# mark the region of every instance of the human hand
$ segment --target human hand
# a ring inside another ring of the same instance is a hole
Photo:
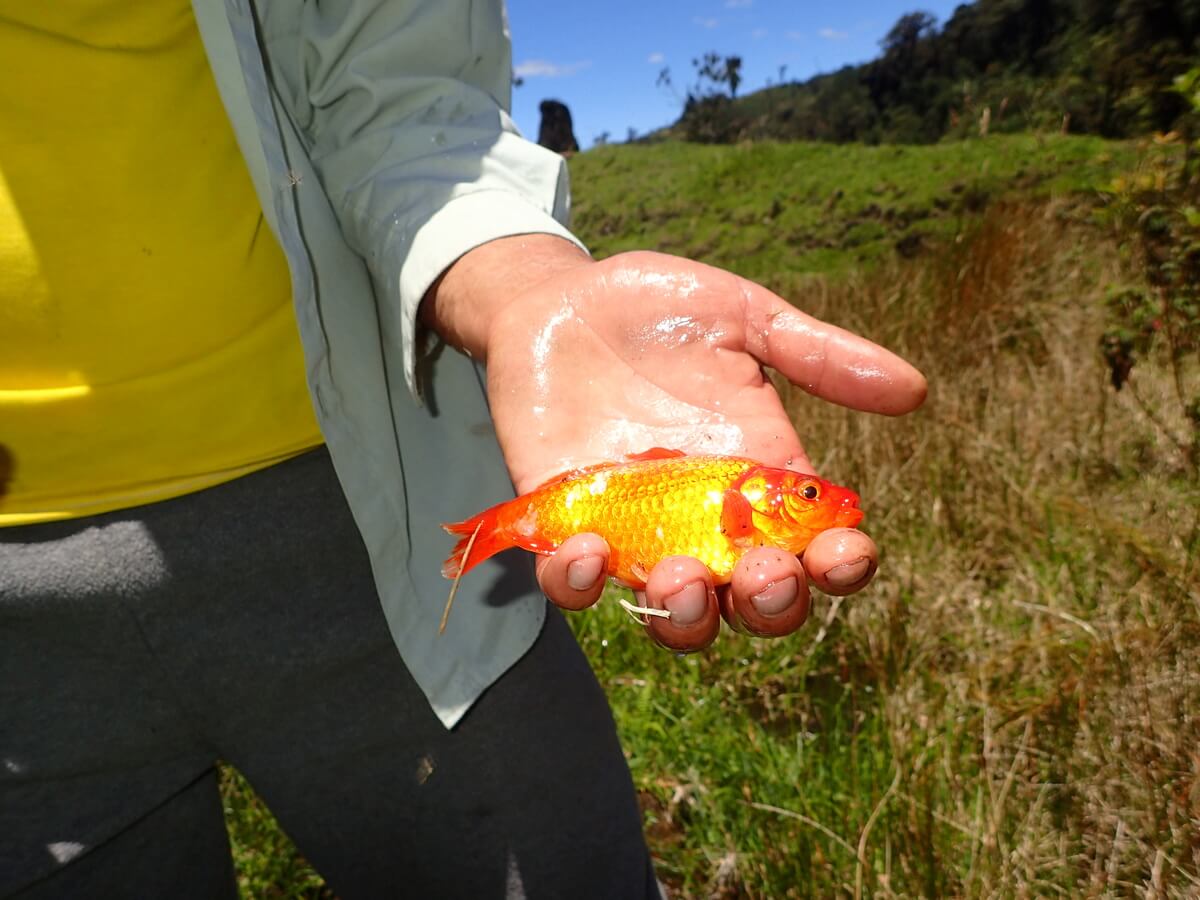
[[[630,252],[598,263],[556,238],[530,236],[493,242],[470,253],[448,272],[425,316],[446,338],[487,362],[489,398],[500,444],[519,493],[527,491],[559,472],[593,462],[611,460],[655,446],[752,457],[768,465],[813,471],[773,385],[760,368],[769,365],[815,396],[858,409],[897,415],[919,406],[925,395],[925,379],[903,360],[864,339],[809,317],[758,285],[718,269],[662,254]],[[736,629],[772,637],[794,632],[808,616],[808,580],[830,593],[851,593],[866,585],[874,573],[878,551],[868,536],[852,529],[835,529],[815,537],[801,560],[774,548],[753,548],[738,563],[729,586],[714,587],[711,573],[697,560],[678,556],[660,562],[649,575],[641,603],[672,612],[670,619],[651,618],[646,628],[658,642],[678,650],[700,649],[715,639],[722,615]],[[608,548],[598,535],[574,535],[537,564],[539,581],[552,602],[573,610],[595,603],[603,590]],[[478,298],[514,282],[502,302],[480,304]],[[514,260],[528,261],[524,269],[513,270]]]

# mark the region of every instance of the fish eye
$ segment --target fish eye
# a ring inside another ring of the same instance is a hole
[[[819,496],[819,490],[817,486],[812,484],[808,484],[801,490],[801,496],[805,499],[811,501],[816,500]]]

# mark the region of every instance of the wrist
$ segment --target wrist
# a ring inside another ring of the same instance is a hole
[[[475,247],[459,258],[439,276],[424,297],[419,310],[420,320],[453,346],[486,363],[488,336],[498,314],[532,287],[566,271],[595,263],[590,256],[574,243],[551,234],[524,234],[500,238]]]

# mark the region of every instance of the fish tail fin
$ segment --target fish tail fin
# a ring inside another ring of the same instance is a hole
[[[445,578],[454,579],[467,572],[479,563],[500,552],[517,545],[499,526],[498,513],[505,504],[500,504],[461,522],[443,524],[444,531],[461,537],[452,553],[443,563],[441,571]]]

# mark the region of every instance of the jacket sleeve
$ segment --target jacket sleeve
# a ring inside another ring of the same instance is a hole
[[[522,233],[551,233],[579,243],[565,227],[569,211],[568,175],[563,158],[522,138],[510,116],[512,51],[502,0],[259,0],[258,7],[266,62],[282,104],[300,132],[350,245],[366,259],[381,302],[399,304],[407,383],[414,388],[416,314],[419,303],[434,280],[462,254],[491,239]]]

